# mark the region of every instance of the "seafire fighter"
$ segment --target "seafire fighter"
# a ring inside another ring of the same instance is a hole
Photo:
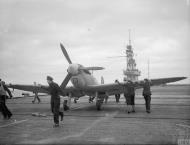
[[[125,82],[120,83],[120,84],[116,83],[104,84],[98,84],[97,80],[96,80],[90,72],[90,70],[101,70],[105,68],[101,67],[85,67],[82,65],[76,63],[72,63],[72,62],[66,50],[62,44],[60,44],[63,53],[69,64],[69,66],[67,70],[68,74],[67,75],[60,86],[64,93],[59,95],[65,96],[69,95],[69,98],[76,97],[81,97],[86,95],[95,98],[97,110],[100,110],[103,103],[103,100],[108,96],[116,94],[120,94],[124,92],[124,88]],[[46,89],[42,89],[40,86],[28,85],[24,85],[10,84],[9,87],[15,89],[34,92],[34,90],[38,92],[39,93],[45,93],[49,94],[49,93]],[[151,85],[159,85],[177,81],[185,79],[187,77],[173,77],[171,78],[170,78],[151,79]],[[137,89],[142,87],[142,85],[143,81],[134,81],[136,90]],[[69,87],[66,87],[68,83],[71,79],[73,86]]]

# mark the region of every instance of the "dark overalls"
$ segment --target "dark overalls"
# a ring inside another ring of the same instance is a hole
[[[135,88],[133,83],[131,82],[127,84],[126,89],[127,90],[125,94],[124,92],[124,97],[125,95],[127,105],[135,105],[135,100],[134,102],[135,98]]]
[[[35,103],[36,98],[37,99],[39,104],[41,101],[39,97],[37,92],[35,92],[37,91],[33,92],[35,96],[34,97],[34,101],[33,99],[32,103]]]
[[[115,94],[116,103],[119,103],[120,98],[120,94]]]
[[[53,82],[54,83],[49,84],[49,89],[51,96],[51,110],[54,116],[54,122],[55,124],[59,124],[59,114],[60,116],[63,115],[63,112],[60,112],[60,98],[59,93],[62,93],[62,91],[60,87],[57,85],[59,84],[57,84]]]
[[[115,94],[116,103],[119,103],[120,98],[120,94]],[[118,80],[115,80],[115,83],[119,83]]]
[[[12,115],[11,111],[7,108],[6,103],[6,99],[7,97],[6,92],[2,93],[0,93],[0,110],[2,113],[4,118],[8,118],[9,119]],[[10,91],[7,87],[7,86],[2,84],[1,82],[0,85],[3,85],[4,91],[6,91],[7,91],[10,97],[11,99],[12,97],[12,95]]]
[[[150,83],[149,82],[145,82],[143,86],[143,95],[145,100],[146,110],[146,111],[150,111],[150,108],[151,96]]]

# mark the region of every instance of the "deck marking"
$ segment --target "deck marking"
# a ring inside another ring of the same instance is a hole
[[[70,109],[71,111],[74,110],[81,109],[85,107],[86,106],[83,106],[79,107],[74,107]]]
[[[175,124],[178,126],[189,128],[190,128],[190,126],[189,125],[179,124]]]
[[[91,105],[86,106],[88,105],[84,104],[83,104],[83,105],[71,108],[70,110],[72,110],[70,111],[80,109],[91,106]]]
[[[110,114],[106,113],[105,116],[106,117],[101,117],[101,118],[96,120],[88,127],[81,132],[77,134],[73,135],[70,135],[63,138],[61,139],[64,140],[70,138],[76,137],[80,137],[84,135],[85,133],[98,124],[99,122],[112,118],[117,115],[118,112],[114,112],[116,113]]]
[[[27,119],[25,120],[15,121],[15,122],[5,125],[0,126],[0,128],[1,128],[14,125],[27,121],[29,120]]]
[[[62,138],[58,137],[59,138],[52,138],[44,139],[36,141],[32,141],[22,142],[20,143],[32,143],[37,144],[35,143],[40,144],[55,143],[59,143],[61,141],[71,138],[77,138],[82,136],[88,131],[94,127],[101,122],[109,119],[112,118],[118,114],[118,111],[117,111],[113,113],[106,113],[104,117],[100,117],[100,118],[92,122],[92,124],[88,127],[84,129],[84,130],[79,133],[74,134],[66,136]]]

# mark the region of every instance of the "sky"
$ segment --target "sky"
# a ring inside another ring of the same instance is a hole
[[[85,66],[100,66],[105,67],[105,70],[92,72],[99,82],[102,75],[106,83],[111,83],[116,79],[123,80],[123,71],[126,67],[126,62],[125,58],[108,58],[114,56],[125,55],[125,50],[129,40],[128,30],[131,29],[131,42],[134,50],[137,67],[141,72],[140,80],[146,78],[148,73],[148,59],[150,63],[150,78],[179,77],[184,76],[189,78],[179,83],[190,83],[190,40],[190,4],[189,0],[52,0],[0,0],[0,77],[8,83],[25,84],[31,84],[35,81],[41,84],[47,84],[46,79],[46,75],[51,75],[57,83],[61,84],[67,73],[68,63],[62,53],[60,46],[60,41],[65,46],[72,62],[81,64]]]

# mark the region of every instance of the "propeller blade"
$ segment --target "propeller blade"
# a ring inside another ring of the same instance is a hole
[[[72,62],[64,46],[60,43],[60,46],[64,55],[67,60],[69,64],[72,64]]]
[[[79,69],[84,70],[103,70],[105,68],[101,67],[82,67]]]
[[[61,89],[65,89],[65,88],[72,76],[72,75],[68,73],[64,80],[63,81],[60,87]]]

